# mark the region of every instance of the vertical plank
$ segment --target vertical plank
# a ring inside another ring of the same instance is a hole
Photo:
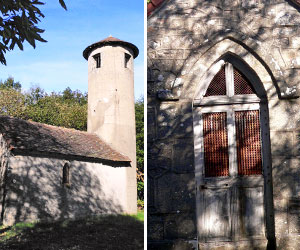
[[[205,233],[206,239],[208,241],[213,241],[217,239],[228,240],[231,236],[231,226],[230,215],[231,211],[230,206],[231,194],[231,190],[228,188],[214,188],[202,190],[203,194],[203,203],[205,208],[203,212],[204,212],[203,216],[204,220],[204,228],[203,233]]]

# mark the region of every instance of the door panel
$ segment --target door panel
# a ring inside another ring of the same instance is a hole
[[[207,189],[202,189],[202,199],[204,207],[203,211],[204,227],[202,238],[204,238],[208,241],[217,240],[215,239],[229,240],[231,236],[231,194],[231,190],[227,188],[222,189],[218,188],[211,188]]]

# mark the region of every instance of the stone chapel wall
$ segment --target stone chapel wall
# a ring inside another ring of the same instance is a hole
[[[243,61],[257,74],[267,94],[268,104],[271,147],[276,241],[279,248],[296,247],[300,244],[297,240],[300,229],[300,221],[298,215],[300,211],[300,153],[299,149],[300,111],[299,91],[300,59],[300,8],[291,1],[276,0],[268,1],[254,1],[234,0],[226,1],[174,0],[167,1],[148,18],[148,85],[147,89],[148,99],[148,221],[149,246],[155,249],[161,246],[172,248],[181,241],[194,243],[197,239],[195,205],[195,176],[193,134],[193,102],[195,93],[205,72],[225,54],[231,54]]]

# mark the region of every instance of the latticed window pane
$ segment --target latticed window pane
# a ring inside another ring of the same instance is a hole
[[[261,146],[260,127],[259,114],[259,110],[253,110],[249,111],[241,111],[235,112],[236,136],[238,167],[238,175],[257,175],[262,174],[262,167]]]
[[[235,95],[250,94],[255,94],[255,92],[251,84],[245,76],[239,71],[235,68],[234,69],[234,93]]]
[[[229,161],[228,150],[227,115],[225,112],[220,113],[203,113],[203,123],[204,145],[204,151],[205,173],[205,177],[228,176],[229,174]]]
[[[226,85],[225,70],[225,66],[223,66],[220,71],[216,74],[210,83],[205,95],[205,97],[211,96],[226,95]]]

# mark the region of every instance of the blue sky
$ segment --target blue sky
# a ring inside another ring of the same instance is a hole
[[[144,94],[144,1],[140,0],[132,0],[128,1],[120,0],[65,0],[68,10],[67,12],[59,5],[58,0],[45,0],[46,4],[40,8],[46,17],[41,20],[39,27],[46,30],[41,36],[49,42],[45,43],[38,42],[35,50],[26,41],[22,52],[16,45],[14,50],[6,53],[7,66],[0,64],[0,80],[4,80],[11,76],[22,84],[22,89],[27,90],[34,86],[39,86],[49,93],[53,91],[63,91],[66,87],[70,87],[73,91],[77,89],[83,92],[87,92],[88,87],[87,62],[82,55],[83,50],[89,45],[105,38],[111,35],[122,40],[133,43],[139,48],[140,54],[135,60],[135,98],[137,99]]]

